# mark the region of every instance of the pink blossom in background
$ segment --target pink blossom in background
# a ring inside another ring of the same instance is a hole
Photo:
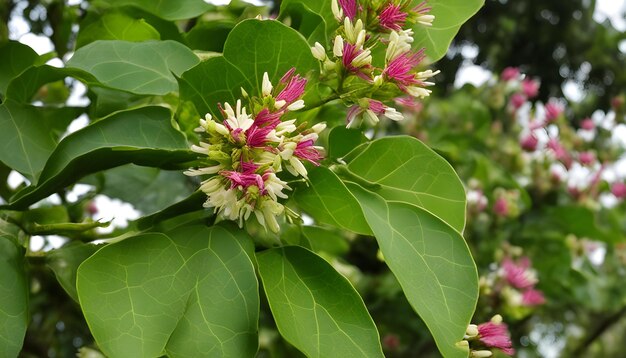
[[[516,110],[520,108],[526,101],[526,96],[520,93],[515,93],[511,96],[510,100],[510,104],[512,108]]]
[[[625,199],[626,197],[626,183],[620,182],[616,182],[612,184],[611,189],[612,194],[615,196],[619,199]]]
[[[522,297],[522,304],[526,306],[536,306],[541,305],[545,303],[545,298],[542,292],[538,290],[531,288],[523,292]]]
[[[563,106],[553,101],[551,101],[545,105],[546,117],[546,121],[549,123],[555,121],[564,111]]]
[[[408,14],[402,11],[400,6],[390,3],[387,6],[378,16],[380,25],[385,28],[391,30],[400,31],[404,25]]]
[[[516,67],[507,67],[502,71],[501,75],[501,79],[504,81],[510,81],[515,79],[519,77],[520,73],[519,69]]]
[[[537,137],[532,134],[528,134],[528,135],[522,138],[520,142],[521,148],[525,151],[532,152],[536,150],[538,144],[538,140]]]
[[[587,152],[583,152],[579,153],[579,160],[581,164],[586,165],[591,165],[595,163],[595,156],[593,152],[585,151]]]
[[[539,89],[540,85],[538,81],[531,79],[526,79],[522,81],[522,89],[524,93],[529,99],[532,98],[536,97],[538,94]]]
[[[507,325],[503,323],[498,323],[489,322],[478,325],[479,340],[484,344],[490,348],[495,348],[499,349],[504,353],[508,355],[512,355],[516,352],[513,348]]]
[[[502,267],[504,271],[505,277],[508,283],[513,287],[523,289],[532,287],[537,281],[536,279],[530,270],[530,260],[527,258],[522,258],[516,263],[509,258],[505,258],[502,263]]]
[[[381,102],[376,100],[370,99],[369,102],[369,109],[372,110],[375,114],[380,115],[384,114],[386,106]]]
[[[415,113],[420,112],[423,108],[423,104],[420,102],[414,97],[408,96],[404,96],[406,97],[398,97],[394,99],[394,102],[398,105],[410,111]]]
[[[505,198],[501,196],[501,197],[497,198],[494,204],[493,209],[494,213],[500,217],[504,217],[508,215],[509,211],[508,203],[506,199]]]
[[[595,125],[592,119],[588,118],[585,118],[585,119],[581,121],[581,128],[585,130],[591,131],[591,130],[595,129]]]

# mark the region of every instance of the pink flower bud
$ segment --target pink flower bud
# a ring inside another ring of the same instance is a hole
[[[516,93],[511,96],[510,100],[510,104],[512,108],[516,110],[520,108],[526,101],[526,97],[522,94],[520,93]]]
[[[488,322],[478,325],[479,340],[489,348],[497,348],[507,355],[513,355],[515,351],[512,347],[512,344],[507,325],[503,323]]]
[[[546,117],[546,122],[550,123],[555,121],[563,112],[564,111],[563,107],[559,104],[553,101],[550,102],[545,105]]]
[[[586,151],[588,152],[583,152],[579,153],[579,160],[581,164],[586,165],[591,165],[595,163],[595,156],[593,152]]]
[[[523,150],[530,152],[532,152],[536,150],[538,142],[538,140],[533,134],[529,134],[521,139],[520,144]]]
[[[626,199],[626,183],[621,182],[617,182],[612,184],[611,189],[612,194],[616,196],[619,199]]]
[[[522,83],[522,89],[525,94],[529,99],[532,98],[536,97],[538,94],[539,89],[540,85],[539,82],[532,79],[525,79]]]
[[[595,127],[595,125],[592,119],[588,118],[586,118],[581,121],[581,127],[582,129],[590,131],[594,129]]]
[[[525,306],[536,306],[541,305],[545,303],[545,298],[542,292],[541,291],[531,288],[523,292],[522,297],[522,304]]]
[[[504,197],[500,197],[496,199],[496,200],[493,207],[493,210],[495,214],[501,217],[504,217],[508,215],[509,211],[508,203],[506,199]]]
[[[519,77],[520,73],[519,69],[516,67],[507,67],[502,71],[501,75],[501,79],[504,81],[508,81],[513,80]]]

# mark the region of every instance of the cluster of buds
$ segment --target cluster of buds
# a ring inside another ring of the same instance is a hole
[[[614,131],[622,120],[618,111],[607,113],[604,117],[586,118],[579,121],[579,129],[574,129],[565,115],[566,111],[565,100],[552,98],[544,104],[536,103],[530,100],[537,96],[540,84],[537,80],[527,78],[516,67],[508,67],[501,74],[501,84],[509,98],[509,107],[518,124],[519,132],[519,147],[523,153],[522,160],[530,163],[530,181],[543,192],[564,186],[570,198],[592,207],[611,202],[618,203],[626,197],[620,189],[624,178],[617,166],[624,151],[624,147],[617,144]],[[524,105],[524,110],[517,110]]]
[[[220,124],[209,113],[200,122],[200,127],[196,129],[202,137],[199,145],[193,145],[192,150],[201,155],[202,167],[184,172],[190,176],[211,176],[201,183],[200,189],[208,195],[204,207],[213,207],[217,214],[226,219],[238,221],[240,228],[253,212],[257,220],[262,226],[274,232],[280,231],[277,217],[285,214],[285,207],[278,200],[287,198],[285,191],[291,190],[287,182],[277,176],[285,169],[295,177],[307,178],[307,171],[303,163],[308,162],[317,166],[322,159],[321,148],[314,145],[319,133],[325,128],[325,124],[317,124],[310,128],[303,124],[296,127],[296,119],[281,120],[289,112],[304,108],[302,97],[307,80],[296,74],[294,67],[282,77],[277,85],[273,86],[266,72],[263,76],[261,97],[250,97],[242,88],[242,95],[247,104],[243,104],[240,98],[233,107],[228,103],[218,105],[223,119]]]
[[[503,248],[505,255],[496,268],[480,278],[481,295],[490,305],[506,313],[507,317],[511,317],[515,319],[521,319],[525,317],[539,306],[545,304],[546,300],[542,291],[536,288],[538,282],[537,273],[532,267],[530,259],[525,256],[520,256],[522,251],[521,248],[505,244]],[[512,256],[517,256],[517,259],[513,259]]]
[[[402,120],[404,115],[393,108],[382,103],[406,96],[420,99],[430,95],[431,91],[425,88],[434,84],[428,80],[440,72],[431,70],[419,71],[420,63],[425,59],[425,49],[413,51],[411,45],[414,41],[412,28],[405,28],[407,24],[418,23],[424,26],[431,26],[435,16],[429,14],[430,8],[425,1],[414,7],[411,0],[380,1],[332,0],[332,11],[341,25],[338,29],[333,41],[332,49],[328,51],[321,43],[315,43],[311,50],[315,58],[324,63],[322,76],[330,80],[337,80],[336,93],[351,107],[346,120],[349,127],[355,127],[364,122],[370,125],[376,124],[381,116],[397,121]],[[386,46],[384,65],[378,67],[373,64],[372,51],[376,46]]]
[[[469,356],[475,358],[485,358],[493,356],[493,349],[498,349],[507,355],[511,356],[515,353],[507,326],[502,320],[501,315],[496,315],[488,322],[477,325],[471,324],[467,327],[465,336],[463,341],[459,342],[458,345],[468,348],[470,352]]]

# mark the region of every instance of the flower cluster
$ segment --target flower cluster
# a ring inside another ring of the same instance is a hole
[[[327,51],[319,42],[311,49],[314,56],[323,63],[323,76],[328,79],[337,81],[336,93],[351,107],[348,112],[347,119],[348,127],[355,127],[364,122],[370,125],[375,125],[381,116],[397,121],[402,120],[404,115],[392,107],[387,106],[383,102],[406,96],[417,98],[423,98],[430,95],[431,91],[425,88],[434,84],[428,80],[440,72],[431,70],[419,71],[420,64],[425,59],[425,49],[413,51],[411,45],[414,41],[412,29],[406,24],[417,23],[426,26],[431,26],[434,19],[433,15],[429,14],[430,8],[425,1],[414,7],[409,0],[393,1],[380,1],[332,0],[332,11],[341,24],[333,41],[332,51]],[[386,46],[384,64],[377,66],[373,63],[372,50],[379,46]]]
[[[308,162],[318,166],[322,159],[321,148],[314,145],[319,133],[325,128],[325,124],[318,124],[309,129],[304,125],[296,126],[296,119],[281,120],[287,113],[304,108],[304,103],[301,98],[307,81],[296,73],[293,67],[273,86],[266,72],[263,76],[261,97],[251,97],[242,89],[245,105],[240,98],[233,107],[228,103],[218,105],[223,119],[221,123],[213,119],[210,113],[200,120],[200,127],[195,130],[201,134],[202,139],[198,145],[193,145],[191,150],[202,155],[203,167],[188,170],[184,173],[190,176],[211,175],[201,183],[200,189],[209,197],[203,206],[214,208],[215,212],[224,218],[238,222],[240,227],[253,213],[260,224],[274,232],[280,231],[277,217],[285,212],[285,208],[278,200],[287,198],[285,191],[291,190],[287,182],[277,176],[284,169],[296,177],[307,177],[307,171],[303,163]]]
[[[481,358],[491,357],[493,353],[491,349],[500,349],[504,354],[512,356],[515,353],[507,326],[504,322],[503,324],[501,315],[496,315],[488,322],[477,325],[470,324],[466,331],[465,340],[470,348],[470,357]]]
[[[511,258],[512,253],[520,253],[522,248],[505,245],[504,249],[506,253],[496,270],[489,273],[480,279],[481,292],[484,299],[491,302],[495,305],[503,305],[498,307],[509,316],[516,319],[520,319],[531,313],[532,310],[538,306],[543,305],[546,301],[542,292],[536,288],[538,281],[536,271],[532,268],[530,259],[525,256],[521,256],[516,259]]]

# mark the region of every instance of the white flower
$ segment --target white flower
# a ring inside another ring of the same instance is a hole
[[[286,194],[282,192],[284,189],[291,190],[291,187],[288,186],[287,182],[281,180],[273,173],[269,173],[266,178],[264,182],[265,190],[267,190],[267,194],[275,201],[276,201],[278,197],[285,199],[288,198]]]
[[[425,14],[417,17],[417,22],[423,25],[428,27],[432,26],[432,22],[434,21],[435,17],[434,15],[426,14]]]
[[[344,20],[344,29],[346,36],[347,41],[352,44],[356,44],[360,33],[365,30],[364,29],[363,23],[361,19],[357,20],[354,25],[352,23],[349,18],[346,17]]]
[[[300,100],[298,100],[289,105],[287,108],[290,111],[295,111],[301,109],[305,107],[304,102],[301,98]]]
[[[333,53],[336,57],[342,57],[343,55],[343,49],[344,45],[343,38],[339,35],[337,35],[334,40]]]
[[[186,174],[184,175],[191,176],[210,175],[218,173],[219,171],[224,169],[224,165],[219,164],[218,165],[196,169],[189,169],[183,173]]]
[[[379,118],[378,117],[372,110],[368,109],[364,111],[364,120],[369,124],[373,126],[374,125],[375,125],[379,122]]]
[[[384,116],[392,120],[396,121],[400,121],[404,119],[403,115],[402,113],[397,111],[395,108],[391,107],[386,107],[385,110]]]
[[[414,40],[412,36],[413,34],[412,30],[408,30],[398,31],[393,31],[390,33],[388,46],[386,52],[385,58],[388,63],[400,55],[407,52],[411,50],[411,44]]]
[[[235,110],[226,102],[224,106],[224,111],[227,117],[226,120],[232,128],[240,128],[245,131],[250,128],[254,121],[252,117],[246,113],[246,107],[242,108],[241,100],[237,100]]]
[[[415,97],[423,98],[429,96],[432,91],[426,89],[421,87],[415,86],[410,86],[406,88],[407,93],[412,96]]]
[[[269,226],[270,231],[277,233],[281,230],[276,219],[277,216],[283,213],[284,209],[283,205],[275,201],[266,199],[261,201],[257,206],[257,208],[254,212],[256,217],[258,221],[267,230]]]
[[[353,59],[351,63],[354,67],[359,68],[368,65],[370,65],[372,61],[371,51],[368,49],[366,49],[363,51]]]
[[[341,21],[343,18],[343,10],[340,8],[337,0],[332,0],[331,3],[331,9],[334,16],[338,21]]]
[[[311,51],[314,57],[320,61],[323,61],[327,59],[325,48],[318,42],[317,41],[313,47],[311,47]]]
[[[265,97],[270,96],[272,91],[273,87],[269,79],[268,73],[266,72],[264,72],[262,82],[262,95]]]

